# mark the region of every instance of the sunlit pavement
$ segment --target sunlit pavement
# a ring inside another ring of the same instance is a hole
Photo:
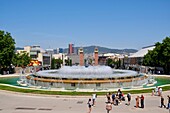
[[[86,113],[88,112],[87,101],[90,96],[82,96],[84,97],[77,96],[71,97],[73,96],[56,96],[40,95],[26,94],[9,92],[7,91],[0,91],[0,113]],[[127,99],[118,106],[113,106],[113,109],[109,112],[112,113],[168,113],[168,110],[164,108],[160,108],[160,97],[156,96],[151,96],[151,94],[144,94],[145,98],[145,107],[144,109],[140,108],[135,108],[135,97],[138,95],[140,96],[141,94],[133,94],[132,97],[131,106],[125,106]],[[104,96],[98,96],[95,107],[92,107],[92,112],[90,113],[106,113],[105,106],[106,97]],[[165,91],[167,92],[163,92],[163,94],[165,98],[165,103],[167,103],[167,95],[170,94],[170,91]]]

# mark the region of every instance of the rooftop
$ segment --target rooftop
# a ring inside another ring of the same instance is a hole
[[[143,47],[142,49],[135,53],[128,57],[131,57],[129,58],[138,57],[145,57],[143,56],[147,54],[149,50],[152,50],[156,47],[154,46],[149,46],[147,47]]]

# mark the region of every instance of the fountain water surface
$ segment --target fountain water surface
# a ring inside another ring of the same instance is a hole
[[[111,68],[107,66],[91,66],[87,67],[81,66],[71,66],[73,67],[67,66],[62,67],[61,69],[57,70],[52,70],[40,71],[35,75],[43,77],[48,77],[65,78],[77,78],[81,79],[82,77],[82,79],[89,78],[93,79],[96,78],[113,78],[124,77],[133,76],[137,76],[137,72],[128,70],[114,70]]]
[[[140,87],[147,83],[147,76],[143,74],[138,74],[137,72],[128,70],[121,70],[113,69],[107,66],[91,66],[87,67],[83,66],[74,66],[68,67],[70,66],[65,66],[60,69],[56,70],[50,70],[40,71],[33,75],[31,75],[27,76],[27,80],[29,83],[30,79],[34,80],[34,84],[35,82],[37,87],[38,86],[54,88],[61,88],[66,90],[70,89],[74,90],[87,89],[103,90],[117,88],[119,88],[126,87],[124,88]],[[31,84],[34,86],[33,81]]]

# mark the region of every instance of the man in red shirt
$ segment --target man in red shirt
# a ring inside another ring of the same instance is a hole
[[[144,108],[144,96],[142,94],[140,98],[141,100],[141,108]]]

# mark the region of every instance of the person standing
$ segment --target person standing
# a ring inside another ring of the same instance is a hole
[[[120,102],[121,101],[122,93],[122,92],[119,88],[117,92]]]
[[[128,100],[128,104],[126,105],[130,105],[131,98],[131,94],[129,92],[127,95]]]
[[[112,104],[116,103],[115,102],[115,94],[113,92],[112,97]]]
[[[137,96],[136,99],[136,108],[139,108],[139,98],[141,97]]]
[[[159,96],[162,96],[162,88],[160,86],[159,91]]]
[[[155,92],[156,97],[158,94],[158,87],[156,85]]]
[[[107,102],[111,102],[111,98],[110,97],[111,93],[110,92],[106,94],[107,100]]]
[[[154,90],[152,90],[152,95],[150,96],[154,96]]]
[[[142,94],[140,98],[141,100],[141,108],[144,108],[144,96]]]
[[[170,109],[170,96],[168,94],[167,98],[168,96],[168,102],[167,109]]]
[[[161,97],[161,107],[160,105],[161,109],[163,105],[164,108],[166,108],[165,104],[164,103],[164,99],[162,95]]]
[[[89,99],[87,104],[88,104],[89,111],[87,112],[90,113],[91,113],[92,107],[91,99]]]
[[[115,101],[115,105],[118,106],[119,102],[118,95],[116,93]]]
[[[106,105],[106,109],[107,113],[111,112],[109,111],[112,110],[112,106],[111,102],[107,102]]]

